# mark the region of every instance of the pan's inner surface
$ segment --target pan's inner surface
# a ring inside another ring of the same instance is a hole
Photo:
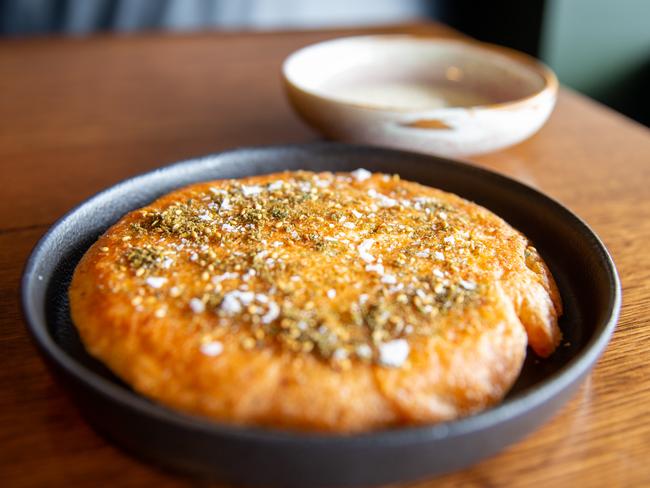
[[[361,167],[374,171],[397,173],[403,178],[447,190],[487,207],[531,238],[548,264],[558,283],[565,308],[560,324],[564,337],[561,347],[548,359],[539,359],[530,351],[520,376],[505,401],[547,382],[589,343],[608,320],[612,301],[611,278],[607,275],[606,258],[589,232],[565,210],[539,194],[502,177],[479,169],[445,160],[399,152],[343,145],[319,145],[242,150],[175,165],[123,183],[92,199],[66,218],[46,245],[50,245],[48,262],[40,263],[42,275],[46,278],[45,317],[49,333],[57,345],[77,362],[129,392],[129,387],[116,378],[104,365],[90,357],[82,345],[71,321],[68,307],[67,290],[75,267],[82,255],[101,233],[128,211],[135,209],[174,189],[194,182],[287,170],[348,171]]]

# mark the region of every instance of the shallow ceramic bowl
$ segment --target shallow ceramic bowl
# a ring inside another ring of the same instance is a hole
[[[335,139],[360,142],[450,156],[477,154],[497,150],[517,143],[533,135],[548,118],[555,104],[558,82],[552,71],[532,58],[521,53],[497,46],[475,42],[406,35],[376,35],[336,39],[308,46],[293,53],[283,63],[283,76],[288,97],[295,109],[305,121],[327,136]]]

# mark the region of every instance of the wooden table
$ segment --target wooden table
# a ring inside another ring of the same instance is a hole
[[[92,194],[124,178],[181,159],[243,145],[301,142],[319,139],[291,113],[280,86],[279,67],[283,58],[298,47],[352,31],[310,33],[163,35],[77,40],[0,41],[0,273],[0,486],[92,486],[110,481],[112,486],[182,486],[189,482],[132,459],[101,439],[82,420],[73,405],[53,381],[26,334],[18,302],[19,276],[30,249],[57,217]],[[583,97],[564,89],[550,121],[535,137],[510,149],[471,160],[526,182],[555,197],[585,219],[604,240],[619,267],[624,290],[623,313],[609,348],[575,398],[547,425],[504,452],[469,469],[437,479],[435,486],[649,486],[650,480],[650,332],[650,131]],[[386,30],[457,35],[439,26],[416,25]]]

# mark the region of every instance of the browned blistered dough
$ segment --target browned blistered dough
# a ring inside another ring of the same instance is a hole
[[[77,267],[69,293],[72,316],[87,349],[138,392],[172,408],[230,423],[327,432],[356,432],[398,426],[432,423],[472,414],[500,401],[518,377],[528,345],[543,358],[552,353],[562,337],[557,324],[562,305],[553,278],[534,247],[524,236],[489,211],[455,195],[390,176],[358,170],[350,174],[290,172],[232,180],[211,181],[181,189],[123,217],[92,246]]]

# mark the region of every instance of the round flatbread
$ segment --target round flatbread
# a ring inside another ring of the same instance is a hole
[[[229,423],[326,432],[354,432],[443,421],[474,413],[501,400],[519,375],[528,345],[543,358],[552,353],[562,337],[557,322],[562,303],[550,272],[528,239],[490,211],[455,195],[390,176],[359,170],[349,173],[290,172],[196,184],[167,195],[121,219],[90,248],[77,267],[69,292],[72,317],[86,348],[138,392],[175,409]]]

